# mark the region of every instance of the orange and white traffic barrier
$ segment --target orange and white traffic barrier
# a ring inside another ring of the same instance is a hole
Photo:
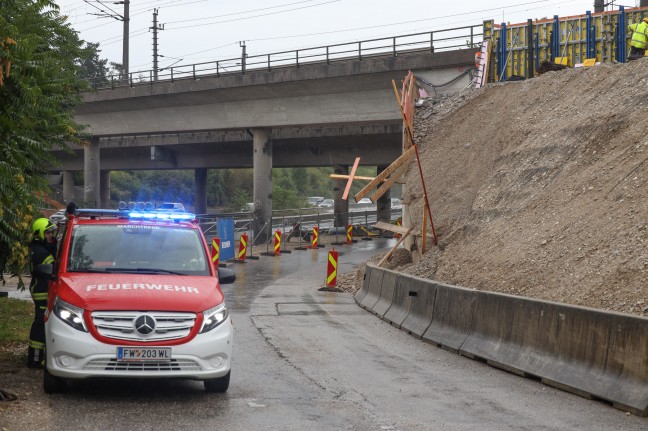
[[[311,240],[311,248],[316,249],[318,248],[318,227],[313,227],[313,232]]]
[[[346,243],[349,245],[351,245],[353,241],[353,226],[351,225],[347,225],[346,230]]]
[[[277,230],[274,235],[274,255],[276,256],[280,254],[281,240],[281,231]]]
[[[237,258],[237,260],[241,262],[245,262],[247,251],[248,235],[246,234],[241,234],[239,244],[239,248]]]
[[[211,259],[215,268],[218,268],[219,264],[220,252],[221,240],[216,237],[212,239],[212,244]]]
[[[333,248],[328,254],[327,276],[326,281],[326,287],[336,287],[337,277],[338,255],[338,252]]]

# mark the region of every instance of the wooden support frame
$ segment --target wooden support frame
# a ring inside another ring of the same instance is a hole
[[[416,155],[417,162],[423,190],[425,205],[427,211],[430,219],[430,223],[434,239],[434,245],[438,244],[436,232],[434,226],[426,188],[424,175],[422,170],[418,148],[414,139],[412,131],[406,115],[403,109],[402,102],[398,94],[397,88],[394,79],[392,82],[395,94],[402,116],[405,129],[412,145],[408,150],[409,151],[413,149]]]
[[[405,174],[409,167],[408,163],[404,163],[391,175],[385,181],[370,197],[370,200],[374,203],[393,186],[393,184]]]
[[[349,175],[339,174],[329,174],[330,178],[336,180],[347,180],[349,179]],[[376,178],[374,177],[359,176],[355,175],[353,178],[354,181],[364,181],[368,182],[372,181]],[[397,184],[404,184],[405,180],[399,179],[394,182]]]
[[[379,222],[374,225],[377,229],[387,230],[396,233],[400,233],[402,236],[394,246],[383,257],[377,265],[378,267],[382,266],[385,261],[390,258],[395,251],[412,232],[412,227],[407,228],[379,221]]]
[[[342,198],[343,200],[347,200],[348,195],[354,178],[355,173],[358,167],[360,161],[360,157],[357,157],[355,160],[345,188]]]
[[[393,173],[401,166],[412,159],[415,155],[415,151],[414,146],[405,152],[389,166],[368,184],[355,195],[355,200],[357,202],[364,197],[370,193],[379,183],[383,181]]]

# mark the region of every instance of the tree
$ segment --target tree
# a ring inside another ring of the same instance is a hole
[[[79,77],[89,81],[93,87],[99,87],[107,85],[109,82],[108,77],[109,70],[106,65],[108,61],[107,59],[101,59],[99,56],[100,51],[99,47],[99,43],[93,43],[87,42],[83,50],[83,56],[77,60],[77,64],[79,67]]]
[[[2,69],[0,83],[0,208],[0,281],[5,282],[4,273],[19,277],[19,287],[24,287],[21,276],[28,262],[28,252],[26,243],[33,220],[40,215],[41,197],[46,195],[48,188],[44,175],[56,162],[49,150],[56,148],[67,148],[69,142],[80,143],[79,128],[74,122],[72,109],[81,101],[80,94],[87,84],[79,78],[78,59],[83,58],[84,51],[76,33],[58,13],[58,6],[49,0],[0,0],[0,64]]]

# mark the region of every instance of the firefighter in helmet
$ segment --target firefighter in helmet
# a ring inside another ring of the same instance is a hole
[[[54,263],[57,248],[56,241],[57,226],[46,218],[39,218],[32,224],[32,239],[29,244],[30,254],[30,264],[31,280],[29,288],[35,307],[35,316],[31,328],[29,338],[27,367],[32,368],[42,368],[44,364],[45,335],[44,316],[47,307],[48,285],[51,271],[48,273],[43,271],[39,265],[50,265]]]

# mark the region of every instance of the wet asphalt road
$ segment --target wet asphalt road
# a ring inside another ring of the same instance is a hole
[[[227,394],[206,394],[200,382],[174,381],[95,381],[76,384],[70,393],[49,396],[53,429],[134,430],[449,430],[648,430],[648,419],[628,415],[604,404],[584,399],[492,368],[484,364],[450,353],[417,340],[358,307],[350,294],[318,292],[326,277],[327,248],[294,252],[278,257],[261,256],[259,260],[228,266],[237,273],[237,282],[223,288],[236,326],[231,386]],[[392,245],[394,240],[374,240],[339,247],[339,270],[346,273],[376,252]]]

